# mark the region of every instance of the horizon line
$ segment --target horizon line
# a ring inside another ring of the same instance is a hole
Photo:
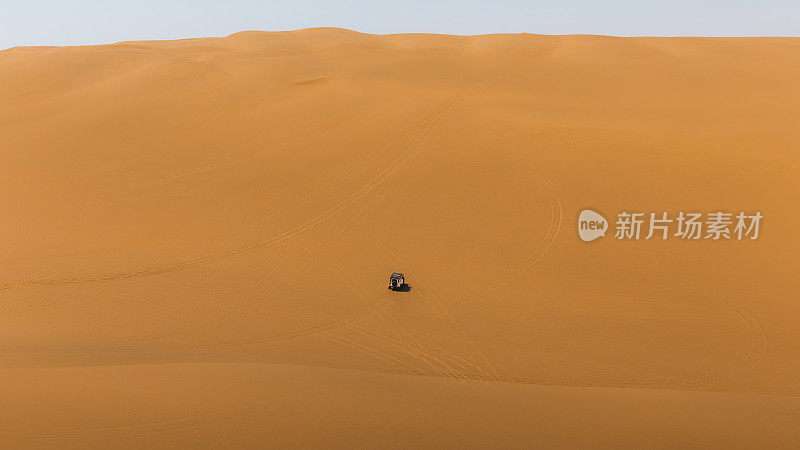
[[[134,39],[100,43],[72,44],[55,44],[49,45],[41,44],[27,45],[23,44],[1,49],[0,52],[16,49],[29,48],[60,48],[83,47],[109,46],[132,43],[186,41],[208,39],[224,39],[245,33],[290,33],[323,30],[335,30],[371,36],[400,36],[411,35],[471,38],[493,36],[520,36],[524,35],[550,37],[594,37],[628,39],[645,38],[686,39],[793,39],[800,38],[800,35],[622,35],[587,33],[546,34],[527,32],[497,32],[473,34],[462,34],[426,32],[371,33],[342,27],[328,26],[320,26],[287,30],[243,30],[222,36],[203,36],[179,38],[153,39]]]

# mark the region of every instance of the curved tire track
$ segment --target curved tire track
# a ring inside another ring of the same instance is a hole
[[[508,284],[514,279],[526,271],[542,258],[551,247],[561,230],[563,222],[563,204],[557,192],[551,184],[541,177],[537,177],[545,188],[552,206],[551,220],[544,236],[537,246],[524,258],[522,264],[511,270],[504,275],[498,278],[485,287],[471,294],[464,298],[452,300],[444,305],[449,308],[459,307],[486,295]]]

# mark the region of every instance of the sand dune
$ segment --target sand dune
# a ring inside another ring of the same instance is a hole
[[[620,38],[596,36],[493,35],[470,37],[413,34],[376,36],[338,29],[311,29],[291,32],[242,32],[223,38],[136,42],[86,47],[19,47],[0,52],[0,331],[1,441],[7,447],[345,446],[388,447],[794,447],[800,445],[800,357],[796,276],[800,118],[800,38]],[[765,217],[759,240],[731,241],[579,241],[576,217],[586,207],[600,211],[759,210]],[[409,292],[388,292],[385,279],[393,270],[406,273]]]

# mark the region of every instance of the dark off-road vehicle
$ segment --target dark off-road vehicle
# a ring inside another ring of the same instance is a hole
[[[401,290],[405,285],[404,273],[392,273],[389,277],[389,284],[388,288],[392,290]]]

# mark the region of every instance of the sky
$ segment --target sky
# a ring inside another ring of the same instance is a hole
[[[376,34],[411,32],[426,32],[464,35],[493,33],[594,34],[631,36],[800,36],[800,0],[451,0],[339,0],[331,1],[309,0],[43,0],[0,0],[0,49],[21,45],[77,45],[110,43],[118,41],[223,36],[245,30],[288,30],[325,26],[341,27]]]

